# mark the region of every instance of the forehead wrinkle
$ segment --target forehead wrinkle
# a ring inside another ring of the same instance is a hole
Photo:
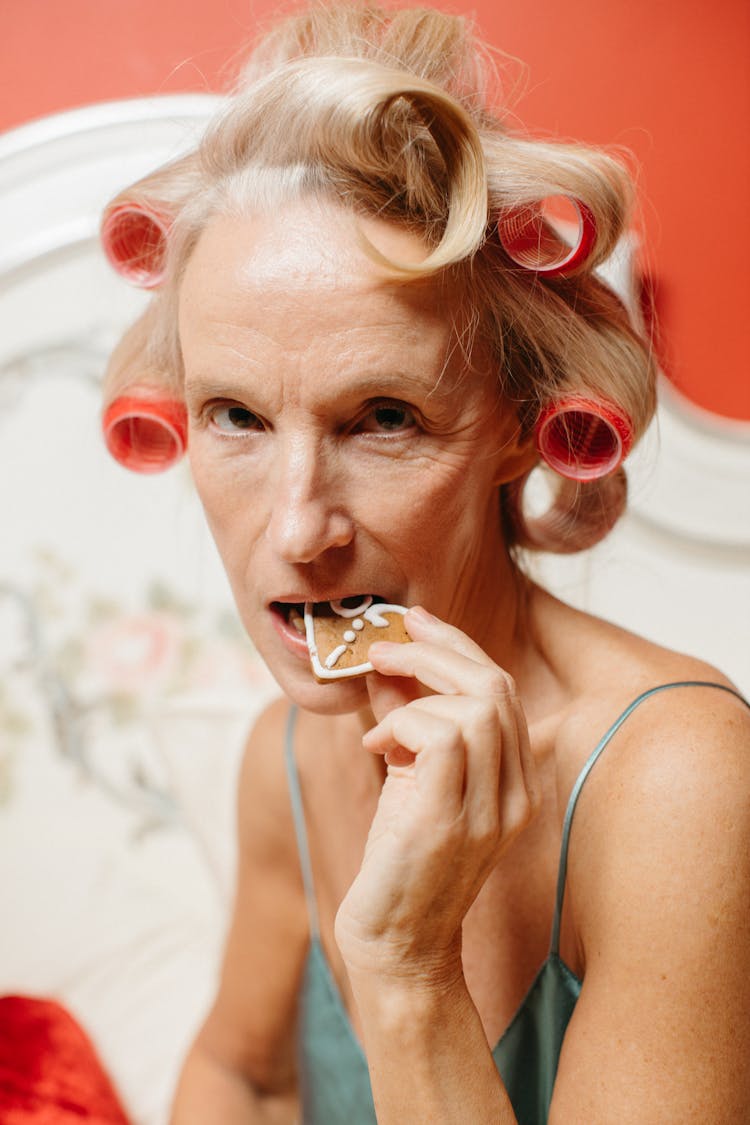
[[[367,324],[355,323],[333,324],[329,333],[298,338],[285,330],[283,320],[278,335],[256,324],[235,323],[225,315],[215,319],[204,305],[185,326],[192,347],[194,372],[202,371],[209,382],[211,370],[241,369],[245,365],[252,367],[302,362],[309,350],[312,362],[317,363],[329,353],[329,372],[361,383],[409,383],[417,386],[425,393],[440,393],[444,370],[451,361],[454,345],[449,337],[439,341],[439,352],[435,348],[435,340],[425,340],[424,330],[415,320],[401,316],[388,320],[379,315]],[[435,380],[436,358],[441,365]],[[228,364],[229,357],[234,357],[237,362]]]
[[[289,222],[264,224],[219,221],[205,230],[189,262],[179,298],[185,333],[198,321],[190,342],[203,352],[210,371],[223,348],[223,362],[254,364],[256,347],[248,333],[259,332],[268,339],[270,349],[265,358],[275,363],[274,347],[282,349],[278,355],[295,363],[310,347],[312,360],[331,361],[331,370],[346,374],[349,352],[354,359],[353,368],[373,367],[373,377],[381,381],[390,373],[384,363],[392,365],[394,376],[436,400],[447,400],[474,370],[470,332],[449,288],[438,278],[404,282],[380,274],[353,243],[334,239],[335,247],[324,237],[326,223],[311,230],[308,213],[302,226],[293,210]],[[306,293],[323,301],[322,332],[306,334],[304,314],[299,333],[294,332],[296,308]],[[261,323],[247,324],[248,311],[260,296],[279,310],[267,332]],[[343,311],[338,323],[334,314],[329,321],[325,314],[325,302],[337,305],[336,294],[342,295]],[[392,360],[379,355],[388,345],[389,331],[394,333]],[[406,349],[414,353],[398,364],[397,352]],[[336,232],[342,231],[338,213]]]

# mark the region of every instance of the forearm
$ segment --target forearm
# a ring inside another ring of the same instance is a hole
[[[243,1076],[220,1063],[217,1059],[196,1044],[187,1057],[177,1088],[169,1125],[294,1125],[298,1115],[297,1098],[295,1092],[267,1094],[260,1092]]]
[[[408,982],[393,982],[354,974],[352,983],[364,1030],[365,1047],[379,1125],[400,1125],[404,1121],[429,1121],[433,1125],[464,1125],[468,1120],[477,1125],[516,1125],[516,1119],[498,1072],[479,1017],[462,976],[440,986],[426,987]]]

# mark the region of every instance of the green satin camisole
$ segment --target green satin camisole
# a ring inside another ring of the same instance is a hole
[[[322,947],[298,774],[293,751],[296,708],[291,709],[287,728],[285,751],[289,787],[302,873],[310,920],[311,938],[300,1000],[299,1038],[298,1045],[302,1125],[377,1125],[365,1055],[355,1036]],[[582,987],[582,983],[559,957],[559,936],[566,876],[569,835],[577,802],[587,776],[618,729],[641,703],[657,692],[684,686],[707,686],[730,692],[723,685],[689,681],[659,685],[637,697],[607,730],[583,766],[570,795],[563,824],[555,904],[549,953],[511,1022],[492,1052],[520,1125],[546,1125],[563,1038]]]

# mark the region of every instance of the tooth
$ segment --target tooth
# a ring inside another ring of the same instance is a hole
[[[294,627],[298,633],[305,634],[305,627],[304,620],[297,609],[293,606],[290,611],[289,616],[289,621]]]

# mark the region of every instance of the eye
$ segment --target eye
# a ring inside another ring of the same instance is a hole
[[[416,419],[412,410],[406,404],[396,401],[383,401],[375,404],[362,418],[357,426],[357,432],[372,433],[401,433],[409,431],[416,425]]]
[[[224,434],[237,434],[261,430],[265,427],[256,414],[244,407],[234,404],[228,403],[214,405],[209,412],[209,417],[213,426]]]

